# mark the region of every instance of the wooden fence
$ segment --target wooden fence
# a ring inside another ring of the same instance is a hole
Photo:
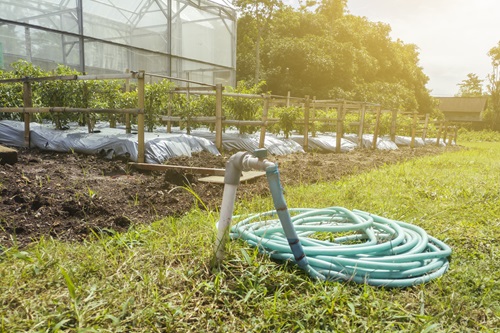
[[[201,95],[215,95],[215,116],[184,118],[172,115],[169,109],[167,116],[162,116],[161,120],[167,124],[167,132],[171,131],[172,122],[191,122],[211,124],[215,124],[215,146],[222,151],[222,134],[225,126],[260,126],[259,148],[264,148],[266,130],[269,125],[276,124],[279,120],[268,117],[270,108],[278,106],[294,106],[302,108],[304,116],[296,123],[303,125],[303,147],[307,152],[309,144],[309,133],[316,137],[316,123],[335,125],[336,139],[336,152],[340,153],[341,141],[344,134],[344,123],[346,114],[354,112],[359,113],[359,121],[348,125],[357,127],[360,147],[365,129],[365,115],[370,112],[375,114],[374,136],[372,149],[376,148],[379,134],[380,118],[381,114],[387,112],[392,113],[390,135],[394,142],[396,134],[396,124],[398,112],[393,110],[382,110],[380,105],[371,103],[341,100],[319,100],[306,96],[302,98],[287,96],[240,94],[224,92],[221,84],[213,85],[155,74],[147,73],[143,71],[131,72],[127,70],[124,74],[84,75],[55,76],[34,78],[30,77],[0,80],[0,84],[13,83],[23,83],[23,107],[1,107],[0,112],[11,112],[24,113],[24,143],[28,148],[30,144],[30,131],[31,113],[50,113],[75,112],[87,114],[92,113],[125,114],[126,133],[131,133],[130,115],[137,115],[138,141],[138,163],[144,163],[145,127],[145,76],[163,79],[188,82],[188,86],[175,90],[175,93],[183,93]],[[132,78],[137,81],[138,102],[137,108],[123,109],[104,109],[60,107],[33,107],[31,83],[35,82],[61,80],[65,81],[74,80],[125,80],[127,92],[130,88],[129,82]],[[264,104],[261,120],[243,120],[227,119],[223,112],[222,103],[224,97],[258,99]],[[443,141],[448,137],[451,143],[450,131],[454,129],[456,139],[457,127],[451,127],[447,124],[441,122],[437,145],[443,133]],[[337,113],[337,119],[325,118],[316,118],[316,111],[321,109],[327,110],[336,109]],[[413,118],[411,147],[414,147],[417,131],[420,125],[418,113],[413,112]],[[427,127],[429,120],[427,115],[421,136],[425,138]],[[189,83],[198,85],[190,88]]]

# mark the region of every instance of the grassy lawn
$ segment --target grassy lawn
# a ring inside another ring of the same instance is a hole
[[[315,282],[294,266],[276,263],[240,241],[229,242],[228,259],[219,270],[210,270],[217,212],[193,211],[181,218],[170,218],[120,234],[100,236],[83,244],[61,243],[46,239],[27,249],[6,248],[0,258],[0,332],[346,332],[498,332],[500,322],[500,143],[466,143],[467,149],[419,159],[379,169],[335,182],[286,189],[286,197],[289,207],[314,207],[341,206],[351,209],[358,209],[421,226],[429,234],[447,243],[453,250],[450,270],[440,278],[423,285],[401,289],[391,289],[341,282]],[[236,213],[241,214],[272,209],[271,198],[255,198],[249,202],[237,202]]]

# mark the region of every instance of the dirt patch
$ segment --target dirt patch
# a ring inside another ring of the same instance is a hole
[[[161,172],[140,172],[129,167],[125,161],[103,159],[95,156],[20,149],[17,163],[13,165],[0,165],[0,246],[7,247],[15,245],[22,247],[43,237],[51,237],[66,241],[80,241],[94,233],[108,233],[126,231],[132,224],[149,223],[167,216],[181,216],[195,205],[204,206],[189,192],[194,190],[209,210],[219,207],[222,197],[223,185],[197,182],[199,175],[185,174],[175,171]],[[314,153],[269,157],[271,161],[278,162],[283,186],[288,186],[338,180],[343,176],[363,172],[380,166],[430,154],[437,154],[460,147],[444,148],[427,146],[414,149],[407,148],[391,151],[357,150],[342,154],[328,154]],[[192,156],[169,159],[168,164],[219,168],[223,167],[230,154],[216,157],[208,152]],[[241,185],[238,194],[239,198],[251,195],[268,195],[269,191],[265,177]]]

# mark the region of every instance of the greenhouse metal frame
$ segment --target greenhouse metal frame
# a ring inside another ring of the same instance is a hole
[[[61,63],[84,73],[97,74],[125,72],[126,68],[135,71],[139,70],[211,84],[234,85],[236,80],[236,11],[229,5],[206,0],[143,0],[133,1],[111,0],[0,0],[0,68],[8,70],[11,63],[20,59],[24,59],[46,70],[54,69]]]

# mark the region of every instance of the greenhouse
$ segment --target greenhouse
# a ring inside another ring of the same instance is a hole
[[[210,84],[235,85],[236,51],[236,11],[227,3],[204,0],[149,0],[131,1],[107,0],[0,0],[0,68],[10,70],[9,64],[19,59],[24,59],[46,70],[51,70],[62,64],[88,74],[121,73],[127,70],[144,70],[148,72]]]

